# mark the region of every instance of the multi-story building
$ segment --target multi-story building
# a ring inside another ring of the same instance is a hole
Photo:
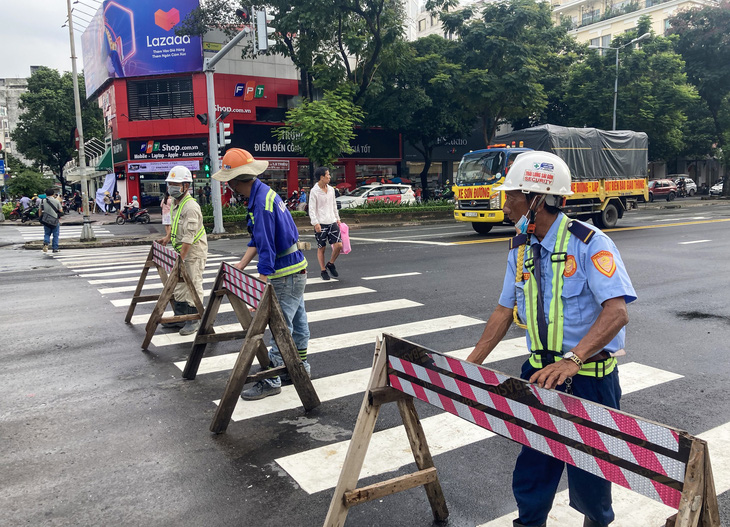
[[[664,35],[669,28],[668,19],[681,10],[717,4],[711,0],[552,0],[554,20],[556,24],[567,20],[570,24],[570,32],[579,42],[604,47],[609,46],[613,38],[625,32],[634,30],[640,17],[648,14],[651,18],[653,31],[658,35]]]
[[[27,164],[29,162],[21,155],[17,151],[16,145],[12,137],[13,131],[17,125],[19,117],[22,112],[20,108],[20,96],[27,91],[27,79],[23,78],[5,78],[0,80],[0,140],[3,151],[11,153]]]

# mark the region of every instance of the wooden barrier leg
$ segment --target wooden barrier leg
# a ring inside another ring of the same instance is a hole
[[[153,261],[152,257],[153,253],[153,249],[151,248],[138,282],[125,318],[125,323],[130,323],[138,302],[138,298],[140,295],[150,267],[153,265]]]
[[[704,455],[704,494],[705,496],[700,523],[701,527],[721,527],[717,497],[712,469],[710,461],[708,445],[705,442]]]
[[[208,335],[213,333],[213,325],[217,316],[225,291],[221,289],[221,285],[223,273],[219,270],[207,305],[201,320],[201,324],[191,348],[190,353],[183,372],[182,377],[189,380],[195,379],[199,366],[207,346],[207,341],[198,337],[202,335]]]
[[[407,433],[417,467],[422,471],[434,468],[433,460],[412,398],[396,400],[396,402]],[[435,480],[424,485],[433,513],[434,519],[438,521],[443,521],[447,519],[449,514],[444,495],[438,477]]]
[[[349,509],[345,503],[345,493],[352,490],[356,487],[368,447],[373,434],[380,407],[379,405],[371,405],[369,398],[370,390],[387,386],[387,369],[385,344],[378,341],[375,348],[374,363],[368,388],[365,393],[341,473],[324,523],[324,527],[343,527]]]
[[[221,433],[226,430],[249,372],[253,358],[262,342],[264,332],[269,320],[271,297],[268,287],[256,312],[243,345],[229,379],[225,390],[211,424],[210,430],[215,433]]]
[[[289,374],[306,411],[309,411],[321,404],[317,394],[302,362],[300,358],[291,334],[286,323],[281,307],[277,301],[272,301],[271,306],[271,314],[269,324],[272,334],[286,366]],[[275,293],[271,298],[276,299]]]
[[[705,488],[705,450],[706,444],[700,440],[694,440],[692,444],[689,457],[686,468],[683,490],[677,514],[671,517],[667,520],[666,527],[698,527],[702,511]]]
[[[177,258],[175,265],[167,280],[159,297],[156,305],[151,314],[146,326],[146,335],[141,347],[146,351],[155,332],[167,304],[173,296],[174,289],[178,282],[180,276],[178,270],[182,260]]]

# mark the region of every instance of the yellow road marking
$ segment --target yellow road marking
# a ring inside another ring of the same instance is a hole
[[[725,222],[730,221],[730,218],[726,219],[702,220],[688,222],[653,225],[644,226],[626,227],[602,230],[604,232],[620,232],[634,230],[638,230],[673,227],[692,225]],[[482,240],[474,240],[453,242],[454,245],[460,245],[486,243],[492,243],[496,242],[509,241],[512,237],[508,237],[504,238],[498,238]]]

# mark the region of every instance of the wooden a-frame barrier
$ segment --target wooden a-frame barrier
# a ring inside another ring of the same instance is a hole
[[[215,433],[225,432],[229,423],[242,389],[245,384],[288,373],[307,412],[320,405],[319,399],[301,360],[272,285],[250,276],[227,263],[222,262],[190,353],[183,372],[183,378],[191,380],[195,378],[208,343],[244,339],[242,346],[209,430]],[[213,326],[224,297],[228,299],[241,326],[241,330],[215,334]],[[262,337],[268,325],[281,353],[284,365],[268,369],[269,364],[268,351]],[[254,357],[258,358],[262,371],[249,375]],[[252,317],[249,306],[255,310]]]
[[[146,260],[125,318],[125,323],[130,323],[137,304],[141,302],[157,301],[145,327],[146,335],[141,347],[146,351],[159,324],[164,323],[182,322],[190,320],[199,320],[203,313],[203,305],[192,283],[182,260],[173,248],[154,242]],[[166,305],[172,305],[173,295],[176,286],[182,280],[185,284],[192,296],[197,310],[196,314],[175,315],[170,317],[163,317]],[[142,295],[141,293],[150,268],[154,266],[157,270],[158,274],[164,285],[161,293],[156,295]]]
[[[413,401],[417,398],[502,436],[677,509],[677,513],[666,520],[665,527],[720,527],[719,512],[707,443],[684,432],[554,390],[542,389],[521,379],[447,356],[391,335],[384,335],[384,342],[377,341],[370,379],[338,482],[324,523],[325,527],[342,527],[350,507],[418,486],[424,486],[435,520],[446,520],[448,512],[443,493]],[[416,461],[417,472],[360,488],[356,488],[380,407],[389,402],[396,402]]]

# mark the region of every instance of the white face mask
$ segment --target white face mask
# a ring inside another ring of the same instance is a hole
[[[182,187],[176,186],[169,186],[168,189],[170,195],[174,198],[179,198],[183,193]]]

